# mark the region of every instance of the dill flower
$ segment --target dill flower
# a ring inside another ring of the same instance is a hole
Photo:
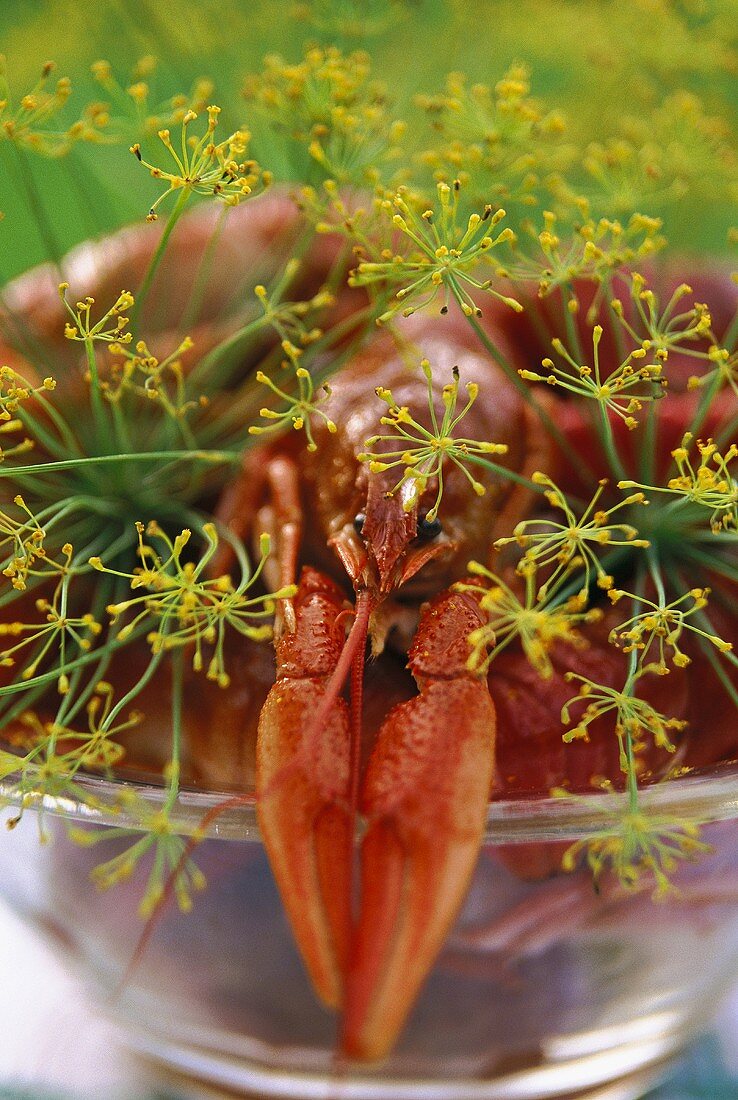
[[[622,648],[625,653],[638,651],[641,674],[648,671],[654,671],[662,675],[669,672],[669,658],[676,667],[685,668],[692,660],[680,647],[680,638],[685,631],[705,639],[722,652],[727,653],[733,649],[732,644],[704,630],[689,620],[706,607],[710,590],[703,588],[695,588],[667,604],[655,602],[618,589],[610,589],[609,596],[614,604],[626,597],[632,598],[637,606],[646,606],[644,610],[625,620],[610,632],[610,642]],[[650,661],[653,649],[657,658],[656,662]]]
[[[576,296],[572,290],[577,280],[590,280],[600,285],[604,291],[609,288],[619,269],[651,257],[665,246],[665,239],[661,236],[662,220],[634,212],[624,223],[614,219],[592,217],[587,202],[582,200],[576,223],[572,228],[559,226],[559,217],[551,209],[542,212],[543,227],[539,229],[531,223],[524,227],[527,232],[510,241],[510,256],[507,262],[500,263],[497,273],[514,281],[536,279],[539,296],[544,297],[559,289],[564,291],[571,310],[577,312]]]
[[[272,131],[272,146],[276,137],[283,141],[285,154],[295,162],[289,175],[308,182],[316,173],[341,185],[374,185],[400,154],[406,124],[391,115],[391,103],[386,87],[371,77],[371,62],[367,53],[359,50],[345,55],[336,47],[308,46],[300,63],[290,64],[278,55],[267,55],[261,74],[247,77],[243,87],[243,96],[264,119]]]
[[[542,366],[548,373],[544,375],[533,371],[523,369],[518,372],[524,379],[560,387],[572,393],[592,400],[621,419],[630,430],[637,428],[638,420],[634,414],[642,410],[643,404],[663,396],[666,381],[663,377],[661,363],[644,363],[647,352],[644,348],[635,349],[613,370],[603,377],[600,362],[599,347],[603,332],[602,325],[596,325],[592,332],[593,364],[578,364],[559,338],[552,339],[553,348],[564,361],[564,366],[558,366],[549,358],[542,359]]]
[[[7,64],[5,55],[0,54],[0,136],[20,148],[54,157],[62,156],[69,151],[77,135],[77,127],[54,130],[48,125],[64,108],[72,92],[71,82],[68,77],[58,77],[51,91],[49,85],[56,66],[52,61],[44,64],[40,78],[34,87],[15,102],[7,79]]]
[[[478,386],[471,382],[465,384],[469,400],[457,414],[459,383],[460,377],[458,367],[453,368],[453,381],[442,388],[443,415],[440,423],[435,409],[432,370],[428,361],[424,359],[420,365],[427,382],[431,431],[418,423],[405,406],[399,406],[388,389],[380,387],[374,392],[388,407],[389,412],[380,418],[380,423],[396,429],[393,433],[371,436],[365,443],[366,448],[373,448],[380,444],[402,444],[399,449],[389,450],[384,446],[379,450],[368,450],[357,455],[359,461],[368,463],[370,471],[375,473],[404,466],[403,475],[387,495],[395,495],[406,482],[412,486],[412,492],[403,499],[403,510],[410,511],[425,491],[429,481],[434,477],[438,484],[436,499],[426,515],[428,522],[436,519],[443,494],[443,469],[445,462],[450,461],[461,470],[478,496],[484,495],[485,487],[473,477],[466,467],[477,456],[507,453],[507,445],[468,439],[453,435],[456,428],[478,397]]]
[[[100,58],[91,65],[91,73],[95,81],[102,87],[109,98],[108,102],[88,105],[87,115],[95,119],[104,114],[106,140],[120,140],[125,134],[135,138],[145,135],[155,135],[158,131],[171,126],[180,126],[189,111],[199,114],[207,109],[214,90],[213,81],[203,77],[196,79],[188,92],[179,92],[158,102],[152,101],[152,82],[156,81],[158,58],[147,54],[136,61],[128,80],[121,83],[109,61]]]
[[[690,349],[685,349],[683,345],[699,341],[711,334],[711,318],[707,305],[698,303],[680,313],[676,312],[677,306],[684,297],[692,294],[692,288],[686,283],[679,284],[662,310],[657,296],[646,284],[644,277],[636,272],[630,276],[631,299],[635,308],[635,316],[631,322],[626,316],[620,299],[612,299],[611,306],[620,323],[641,351],[662,362],[666,361],[670,352],[677,349],[690,355]]]
[[[76,616],[69,614],[67,607],[73,546],[67,542],[62,548],[63,562],[55,563],[59,576],[51,599],[41,597],[35,601],[35,607],[42,617],[40,622],[7,621],[0,623],[0,637],[22,640],[0,651],[0,667],[13,667],[19,655],[24,655],[30,647],[31,661],[23,666],[21,680],[31,680],[51,651],[58,651],[61,670],[57,681],[60,694],[66,694],[69,688],[69,680],[66,672],[68,648],[74,648],[85,653],[91,648],[93,640],[103,629],[89,612]],[[22,578],[24,586],[33,561],[31,557],[31,565],[25,564],[25,573],[14,565],[14,578]],[[40,543],[36,543],[33,552],[39,558]]]
[[[575,870],[580,854],[584,853],[595,882],[599,881],[605,872],[613,874],[620,885],[629,890],[641,889],[648,881],[654,884],[653,896],[656,901],[662,899],[676,890],[672,883],[672,877],[680,861],[694,861],[699,855],[710,851],[710,846],[699,839],[699,825],[640,810],[629,810],[613,825],[576,842],[567,849],[562,859],[563,870]]]
[[[228,575],[209,577],[206,571],[218,548],[218,535],[214,524],[206,522],[201,529],[206,541],[205,551],[197,562],[183,561],[183,553],[193,533],[186,528],[174,540],[153,520],[145,529],[143,523],[137,523],[138,555],[142,564],[132,574],[105,565],[99,557],[92,557],[89,563],[95,570],[126,579],[132,590],[145,589],[145,594],[109,604],[107,609],[113,623],[132,610],[134,616],[116,632],[118,640],[123,641],[134,633],[140,623],[153,623],[155,628],[148,631],[147,640],[154,655],[194,644],[192,665],[196,672],[204,667],[203,648],[213,646],[213,654],[207,666],[207,677],[222,687],[228,687],[230,679],[225,669],[224,646],[226,629],[230,628],[247,637],[259,640],[271,638],[271,625],[258,621],[273,617],[276,600],[295,594],[293,586],[268,595],[249,595],[249,589],[254,585],[262,571],[269,552],[269,536],[261,536],[261,560],[251,575],[245,574],[236,586]],[[165,557],[143,540],[144,532],[163,545]]]
[[[89,341],[114,342],[119,344],[128,343],[133,339],[132,334],[126,331],[130,319],[123,315],[132,309],[135,303],[134,297],[128,291],[122,290],[116,301],[103,315],[99,320],[93,323],[91,316],[92,308],[95,304],[95,298],[88,296],[76,303],[74,307],[67,301],[66,294],[70,284],[63,282],[59,285],[59,292],[63,303],[72,320],[65,325],[64,335],[68,339],[83,342]]]
[[[161,810],[153,809],[143,799],[135,801],[127,800],[125,807],[128,815],[136,818],[136,825],[131,827],[107,826],[101,829],[86,830],[78,827],[68,828],[68,834],[73,841],[82,847],[92,847],[105,842],[132,838],[132,843],[117,855],[96,865],[92,872],[92,882],[101,890],[107,890],[130,879],[146,856],[153,854],[153,858],[138,909],[139,915],[144,919],[151,917],[161,904],[167,889],[171,889],[181,912],[191,911],[193,893],[202,891],[206,885],[205,877],[192,858],[186,855],[189,841],[172,819],[171,806],[165,805]]]
[[[323,420],[328,431],[334,434],[337,430],[336,425],[319,405],[331,396],[331,388],[326,385],[321,386],[322,394],[316,398],[313,380],[309,370],[300,366],[295,366],[294,374],[298,389],[297,395],[291,394],[282,389],[263,371],[258,371],[255,376],[257,381],[266,386],[285,406],[280,412],[265,406],[260,409],[259,416],[271,422],[267,425],[250,425],[248,431],[250,435],[257,436],[273,431],[278,431],[288,426],[297,431],[305,430],[308,450],[313,451],[318,449],[313,436],[311,421],[316,416]],[[281,345],[289,359],[294,363],[298,362],[299,349],[285,339]]]
[[[470,84],[462,72],[447,75],[444,91],[440,94],[416,96],[415,102],[425,113],[432,129],[439,134],[440,139],[433,147],[423,151],[419,158],[424,165],[432,169],[437,179],[460,179],[463,185],[473,187],[475,201],[483,202],[493,197],[502,204],[518,203],[524,206],[535,205],[550,173],[562,169],[571,156],[571,147],[563,147],[560,140],[566,126],[561,111],[546,111],[530,94],[530,72],[523,64],[515,63],[494,86],[481,83]]]
[[[524,603],[504,580],[479,563],[472,561],[468,565],[469,572],[490,582],[488,587],[482,588],[478,585],[457,584],[458,590],[473,592],[479,599],[481,609],[488,614],[488,623],[472,631],[468,638],[470,649],[468,666],[471,671],[486,672],[493,660],[514,640],[519,640],[526,658],[542,679],[549,680],[554,672],[549,652],[556,643],[563,642],[579,648],[586,646],[586,639],[577,629],[578,625],[597,622],[603,615],[597,607],[584,611],[580,600],[571,600],[556,604],[544,595],[536,594],[531,584],[527,583]]]
[[[618,482],[621,488],[637,487],[651,493],[669,493],[710,511],[710,528],[716,534],[728,530],[738,530],[738,482],[733,464],[738,456],[738,444],[732,443],[722,454],[713,440],[697,440],[696,449],[699,456],[699,465],[695,464],[690,456],[695,436],[690,432],[686,432],[680,446],[671,452],[677,468],[677,475],[669,479],[666,486],[645,484],[629,480]]]
[[[451,186],[443,182],[437,185],[438,207],[423,209],[404,191],[399,191],[391,201],[387,200],[382,204],[387,215],[396,210],[391,222],[411,247],[406,255],[399,254],[380,261],[362,261],[349,279],[350,286],[397,287],[392,305],[378,317],[378,323],[384,323],[399,313],[406,317],[431,304],[442,294],[441,314],[447,312],[451,298],[455,299],[464,314],[478,317],[482,312],[476,301],[477,292],[488,294],[516,311],[523,309],[516,299],[499,293],[492,285],[492,279],[479,279],[477,273],[494,248],[513,237],[513,231],[508,226],[495,234],[495,230],[505,216],[505,211],[486,204],[481,214],[473,213],[459,225],[459,195],[462,186],[457,179]]]
[[[597,509],[597,504],[607,484],[606,480],[601,481],[593,497],[578,519],[574,513],[564,493],[547,475],[537,471],[533,476],[534,483],[544,487],[544,494],[550,506],[564,513],[564,523],[559,523],[546,519],[534,519],[519,523],[512,537],[498,539],[497,547],[515,543],[523,549],[523,556],[517,568],[521,575],[533,575],[542,569],[553,568],[538,592],[541,597],[557,586],[561,579],[575,569],[582,568],[584,572],[580,596],[585,599],[594,573],[598,587],[609,590],[615,581],[604,569],[596,552],[598,548],[620,546],[647,548],[650,542],[639,538],[637,529],[629,523],[612,523],[611,519],[618,512],[635,504],[643,505],[647,503],[642,493],[632,494],[608,509]]]
[[[154,203],[146,219],[152,221],[158,218],[157,210],[170,194],[180,191],[185,198],[194,193],[220,198],[227,205],[236,205],[250,194],[260,180],[266,187],[270,181],[269,174],[261,171],[255,161],[241,159],[247,151],[250,135],[247,131],[237,130],[221,142],[215,143],[214,136],[221,107],[210,105],[207,109],[208,122],[205,132],[198,138],[189,139],[188,126],[198,118],[196,111],[188,110],[182,119],[181,150],[177,151],[166,128],[159,130],[158,136],[174,163],[174,169],[169,171],[146,161],[143,157],[139,142],[133,145],[130,150],[150,172],[151,176],[168,184],[167,188]]]
[[[567,672],[566,679],[580,683],[579,692],[562,707],[562,722],[570,728],[562,735],[565,742],[588,738],[588,727],[596,720],[607,715],[612,716],[616,735],[621,746],[621,765],[623,772],[628,773],[632,766],[626,746],[626,741],[636,745],[646,736],[650,737],[656,746],[671,752],[676,751],[668,731],[682,731],[686,725],[685,721],[664,716],[645,700],[635,696],[627,686],[621,690],[597,683],[586,677],[574,672]],[[584,709],[572,726],[572,708],[584,704]]]

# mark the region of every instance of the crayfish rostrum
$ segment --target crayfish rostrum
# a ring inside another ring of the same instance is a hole
[[[367,339],[331,379],[333,391],[310,424],[310,449],[299,431],[248,440],[239,471],[224,485],[205,478],[195,503],[210,509],[221,531],[230,532],[207,565],[211,578],[227,578],[239,547],[257,545],[264,531],[271,537],[262,577],[277,592],[273,649],[243,635],[226,640],[230,684],[220,687],[187,673],[182,714],[189,747],[182,777],[218,788],[253,785],[261,832],[289,920],[315,991],[341,1018],[341,1050],[351,1059],[378,1060],[391,1050],[461,905],[483,841],[489,800],[504,795],[546,794],[553,786],[587,792],[595,781],[622,787],[622,746],[602,715],[588,724],[585,738],[563,745],[561,713],[571,695],[567,674],[613,688],[622,680],[623,655],[608,640],[618,621],[603,592],[590,594],[596,606],[571,629],[546,639],[543,669],[508,638],[497,659],[485,601],[485,570],[521,600],[527,581],[512,533],[531,522],[550,523],[552,497],[537,491],[542,475],[582,499],[611,471],[583,404],[535,384],[528,398],[515,370],[531,367],[531,346],[550,321],[545,311],[530,330],[496,306],[484,320],[515,368],[512,378],[484,349],[462,317],[417,318]],[[234,322],[210,319],[212,300],[236,283],[250,255],[259,285],[277,272],[299,226],[289,200],[275,195],[234,215],[233,230],[223,237],[193,335],[197,355],[217,346]],[[184,219],[139,320],[162,355],[178,345],[176,305],[193,269],[192,255],[213,229],[198,216]],[[227,360],[219,360],[203,421],[237,423],[256,413],[252,374],[275,348],[260,330],[256,339],[230,345]],[[67,266],[72,287],[101,296],[139,278],[155,246],[137,230],[84,252]],[[733,755],[735,738],[720,710],[714,712],[710,740],[638,744],[638,770],[644,780]],[[28,332],[62,355],[57,341],[64,312],[42,276],[31,275],[7,295]],[[683,390],[657,405],[649,431],[654,466],[665,465],[693,418],[697,396]],[[643,684],[643,699],[656,710],[697,724],[699,702],[682,669]],[[497,457],[471,466],[449,460],[455,438],[440,431],[436,413],[451,409],[466,384],[472,385],[462,427],[470,455],[474,440]],[[412,422],[439,459],[431,475],[394,456],[392,435],[377,434],[383,403],[391,430]],[[557,872],[562,854],[523,843],[499,855],[520,878],[537,878]],[[341,255],[325,240],[312,250],[291,290],[303,298],[317,294]],[[143,684],[137,702],[147,714],[131,753],[165,724],[159,692]],[[127,690],[147,649],[142,641],[111,661],[108,679]],[[610,425],[627,473],[636,476],[643,436]],[[69,370],[59,387],[59,402],[73,408],[83,400],[86,383],[66,348]],[[339,327],[366,303],[354,292],[342,291],[328,311],[328,325]],[[710,432],[732,417],[736,400],[730,393],[715,401],[703,421]],[[695,674],[715,680],[711,664],[689,637],[683,644]],[[736,626],[726,597],[717,612],[729,647]],[[628,552],[616,561],[613,585],[628,586]],[[141,486],[119,482],[115,491],[134,505]],[[186,350],[183,375],[196,378],[200,364]],[[7,353],[20,371],[25,338]],[[472,661],[470,637],[485,639]],[[653,596],[653,581],[646,576],[641,596]]]

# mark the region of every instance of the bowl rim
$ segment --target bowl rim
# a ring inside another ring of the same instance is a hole
[[[622,820],[628,797],[625,792],[594,793],[501,799],[489,802],[483,843],[496,845],[535,842],[577,841],[615,828]],[[23,791],[11,781],[0,782],[0,807],[16,807],[98,827],[124,828],[142,832],[141,811],[153,815],[162,810],[169,797],[166,786],[153,783],[85,775],[75,778],[80,798]],[[657,820],[694,826],[738,818],[738,762],[714,766],[711,770],[660,782],[639,789],[639,808]],[[199,790],[183,786],[168,814],[173,828],[179,835],[215,839],[259,841],[260,835],[254,795],[225,790]]]

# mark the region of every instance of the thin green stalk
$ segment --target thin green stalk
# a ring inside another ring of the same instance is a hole
[[[140,286],[135,296],[135,305],[131,311],[130,326],[132,331],[136,331],[138,320],[157,271],[165,253],[172,233],[184,209],[191,194],[189,189],[183,188],[180,192],[166,224]]]
[[[15,478],[24,475],[38,473],[54,473],[61,470],[84,467],[95,467],[109,464],[165,461],[169,463],[176,461],[201,461],[213,464],[238,464],[241,459],[239,454],[226,451],[206,450],[184,451],[163,451],[91,456],[83,458],[63,460],[12,468],[4,468],[0,465],[0,479],[7,477]]]
[[[36,227],[49,259],[53,262],[58,272],[61,280],[61,261],[64,253],[53,225],[48,217],[44,203],[35,181],[31,167],[25,154],[15,143],[9,142],[16,158],[16,176],[24,193],[32,215],[32,219]]]
[[[562,451],[577,470],[583,473],[591,483],[595,480],[589,471],[583,471],[582,459],[573,448],[544,407],[538,402],[529,386],[521,379],[516,370],[494,345],[474,316],[466,318],[485,349],[494,359],[524,399],[535,411],[550,437],[554,439]]]
[[[738,342],[738,307],[735,312],[729,327],[726,333],[723,342],[723,346],[730,352],[734,351]]]
[[[179,325],[180,331],[187,332],[196,322],[200,314],[206,290],[212,275],[216,251],[224,230],[230,207],[223,205],[217,220],[215,228],[205,248],[197,273],[194,285]]]
[[[617,476],[619,480],[627,480],[628,476],[617,450],[611,425],[607,410],[604,406],[598,404],[599,417],[602,428],[602,433],[601,438],[611,470]]]
[[[535,493],[541,494],[545,492],[546,487],[538,484],[513,470],[507,468],[499,464],[476,455],[468,454],[464,456],[464,461],[483,467],[497,474],[503,478],[521,485]]]

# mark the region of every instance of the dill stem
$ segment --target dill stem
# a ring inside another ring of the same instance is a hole
[[[164,808],[166,812],[170,811],[175,804],[179,791],[180,768],[182,735],[183,672],[183,653],[181,649],[176,649],[172,656],[172,688],[171,692],[172,718],[171,755],[167,766],[169,782],[169,788]]]
[[[91,401],[97,436],[97,445],[100,446],[105,438],[108,425],[105,413],[93,339],[85,338],[84,343],[90,377]]]
[[[598,404],[599,415],[602,428],[601,438],[609,464],[613,473],[617,476],[619,480],[627,480],[627,473],[616,448],[612,427],[607,410],[604,406]]]
[[[181,331],[186,332],[191,326],[195,324],[200,314],[205,294],[212,271],[217,247],[221,239],[230,207],[223,205],[218,217],[215,228],[207,243],[200,262],[193,287],[179,325]]]
[[[479,456],[468,454],[464,456],[464,461],[483,467],[497,474],[503,478],[514,482],[536,493],[541,494],[545,492],[545,486],[537,484],[531,480],[513,470],[507,468],[499,464]]]
[[[135,329],[143,307],[157,271],[164,255],[172,233],[181,215],[190,196],[191,192],[188,188],[183,188],[179,194],[149,264],[141,284],[135,296],[135,303],[131,313],[131,330]]]
[[[241,454],[229,451],[183,450],[98,455],[11,468],[0,467],[0,479],[7,477],[17,477],[37,473],[54,473],[61,470],[88,466],[95,467],[104,464],[132,462],[178,461],[183,460],[200,461],[216,464],[238,464],[241,460]]]
[[[703,390],[697,410],[689,429],[695,437],[697,437],[703,425],[713,400],[719,390],[721,382],[719,374],[716,374],[709,385]]]
[[[733,318],[723,340],[723,344],[729,352],[733,351],[738,343],[738,308],[736,308]]]
[[[583,472],[581,456],[577,454],[547,411],[536,398],[530,388],[520,377],[515,369],[487,335],[477,320],[474,316],[467,316],[467,320],[485,349],[498,364],[528,405],[532,407],[550,436],[555,440],[562,451],[575,468]],[[590,482],[594,479],[590,476]]]
[[[146,669],[133,686],[113,707],[100,727],[102,732],[107,732],[112,726],[119,713],[132,701],[136,698],[152,678],[164,656],[164,650],[159,650],[151,659]],[[145,628],[150,629],[150,622]]]
[[[27,201],[41,240],[47,252],[47,256],[51,259],[61,279],[62,272],[61,265],[63,251],[53,226],[47,214],[44,202],[38,189],[29,162],[23,151],[14,143],[10,141],[16,158],[16,173]]]

